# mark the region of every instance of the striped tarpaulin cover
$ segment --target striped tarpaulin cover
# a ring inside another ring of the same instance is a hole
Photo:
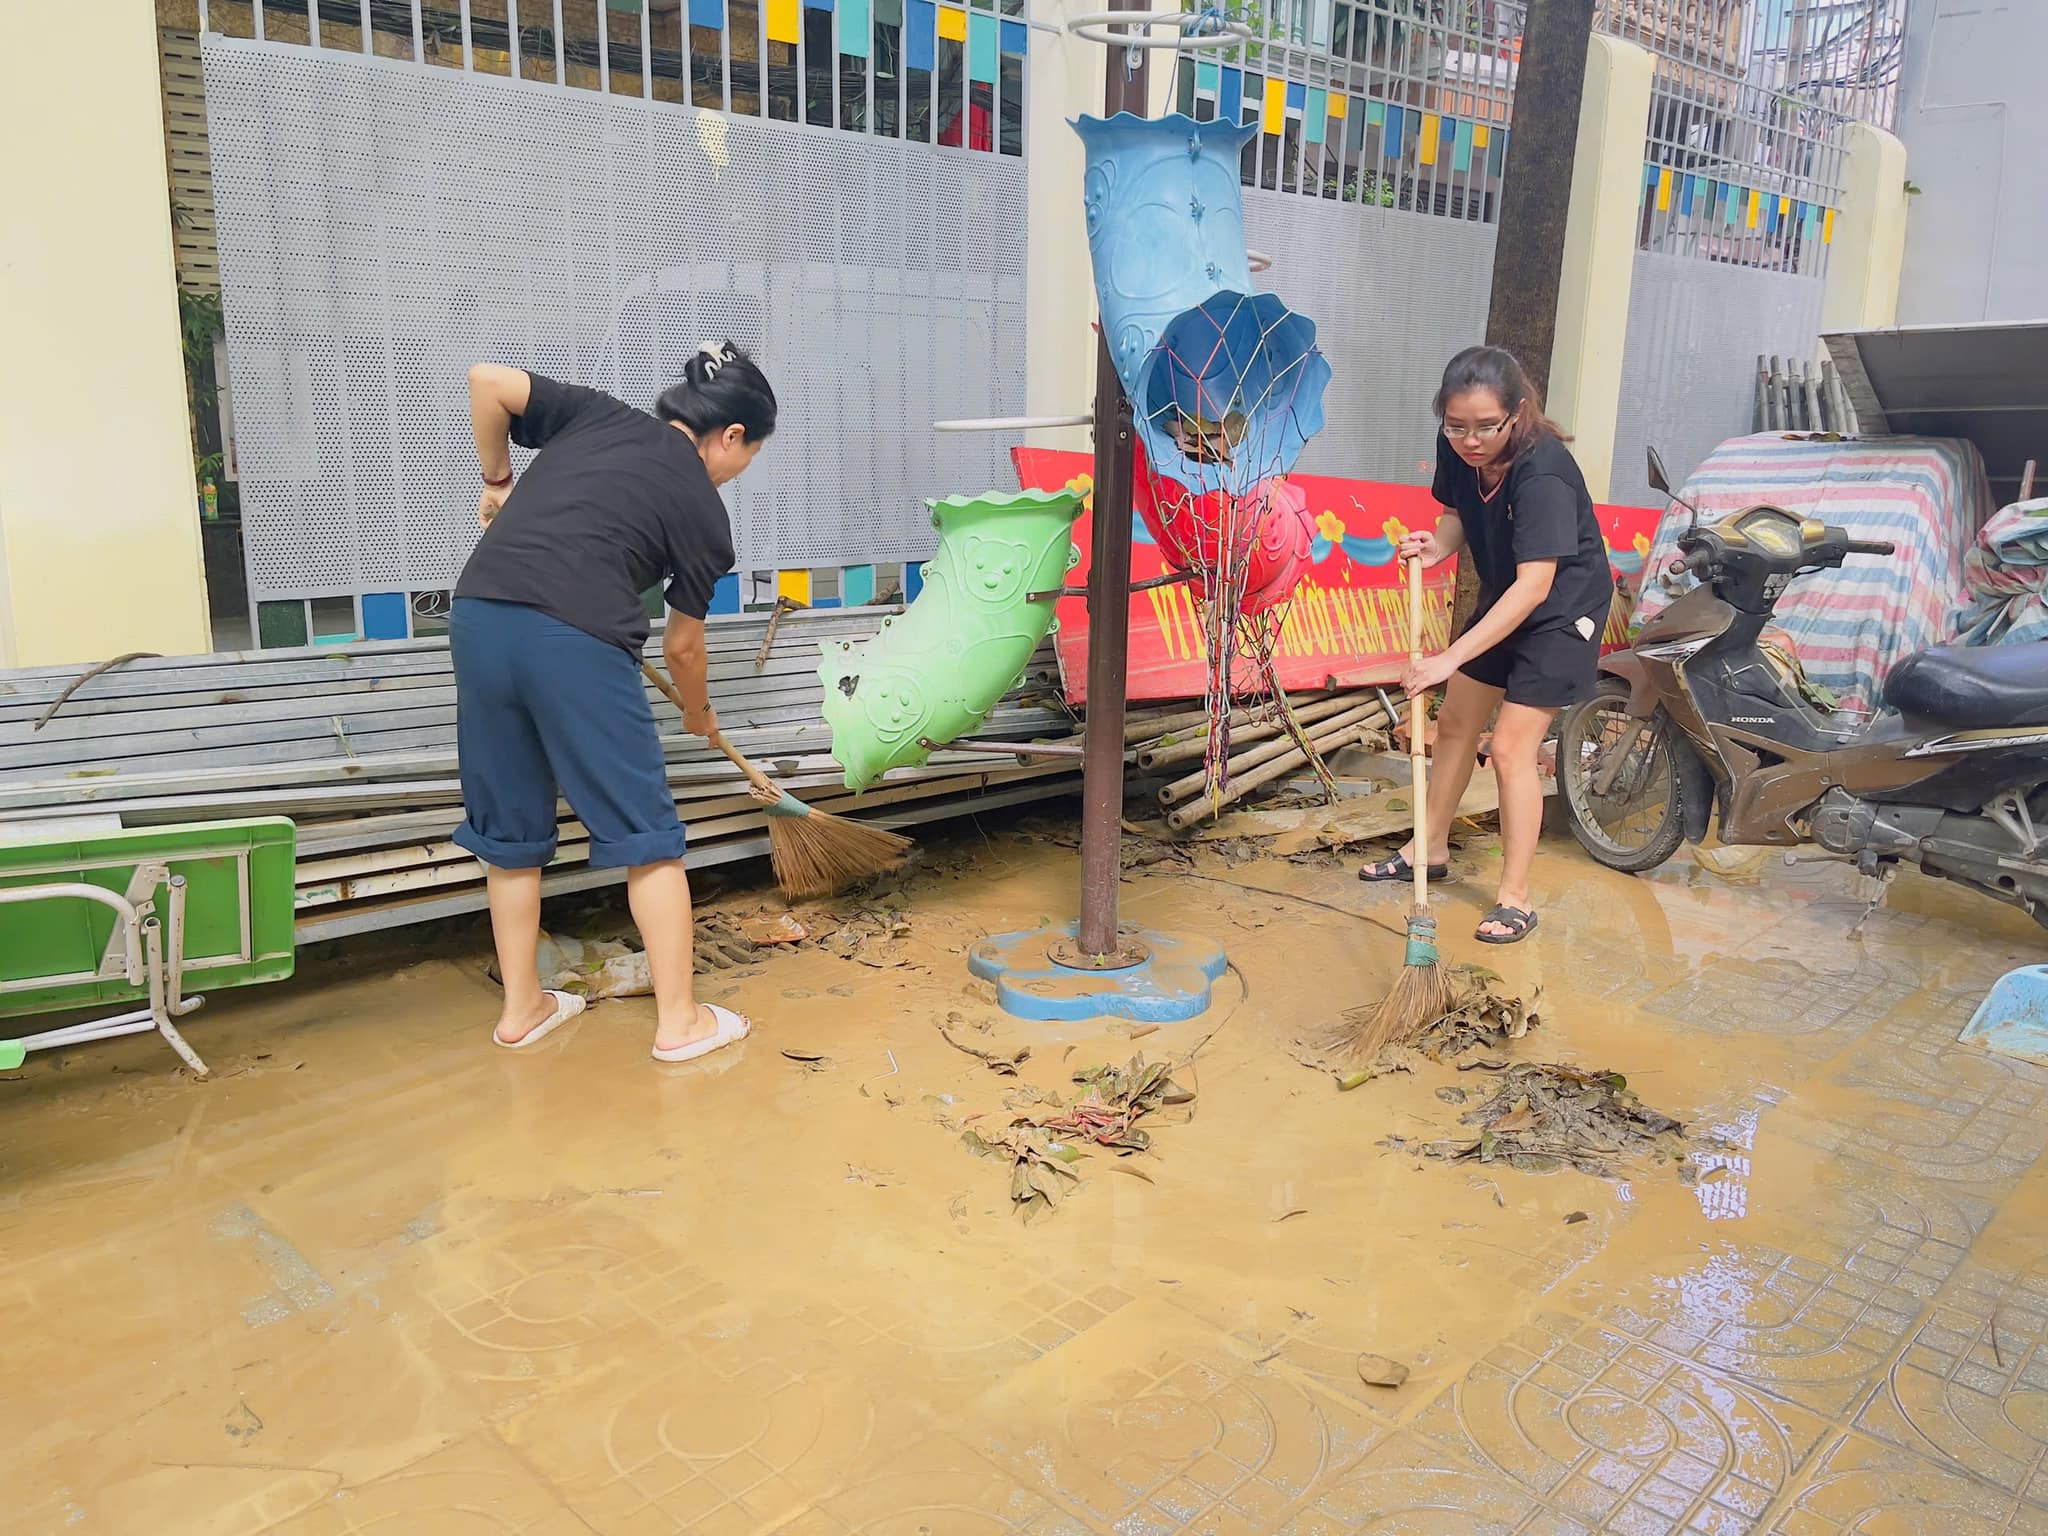
[[[1975,645],[2028,643],[2048,639],[2048,497],[2005,506],[1985,525],[1965,564],[1965,591],[1957,618],[1964,642]]]
[[[1792,638],[1806,674],[1852,708],[1873,709],[1891,665],[1902,655],[1957,638],[1957,601],[1964,588],[1964,561],[1993,506],[1982,462],[1973,444],[1953,439],[1900,437],[1822,442],[1760,434],[1727,440],[1703,461],[1680,491],[1711,522],[1761,502],[1844,527],[1855,538],[1893,540],[1899,552],[1890,558],[1851,556],[1842,568],[1799,577],[1777,604],[1775,622]],[[1673,557],[1690,515],[1674,503],[1658,525],[1647,570],[1657,572]],[[1634,617],[1640,623],[1667,606],[1670,598],[1648,577]]]

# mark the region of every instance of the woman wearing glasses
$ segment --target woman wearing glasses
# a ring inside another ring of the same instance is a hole
[[[1480,345],[1457,354],[1447,367],[1433,406],[1442,424],[1433,494],[1444,510],[1434,530],[1407,534],[1398,555],[1432,566],[1464,550],[1474,565],[1480,592],[1471,621],[1447,650],[1409,667],[1402,684],[1412,698],[1447,684],[1438,720],[1427,811],[1432,847],[1418,851],[1412,838],[1396,857],[1361,869],[1367,881],[1412,879],[1412,859],[1426,855],[1433,880],[1447,874],[1448,828],[1473,774],[1479,739],[1497,710],[1489,752],[1499,785],[1504,862],[1495,905],[1480,924],[1475,937],[1494,945],[1518,942],[1538,924],[1528,885],[1543,812],[1537,756],[1556,711],[1591,694],[1614,588],[1605,546],[1582,474],[1518,361],[1504,349]]]

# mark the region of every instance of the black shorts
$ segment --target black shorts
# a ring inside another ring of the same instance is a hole
[[[1590,697],[1597,684],[1602,628],[1593,620],[1591,634],[1585,637],[1573,626],[1528,633],[1514,633],[1462,667],[1460,673],[1483,685],[1504,690],[1506,701],[1533,708],[1558,709]]]

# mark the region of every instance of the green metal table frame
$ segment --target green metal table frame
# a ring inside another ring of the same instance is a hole
[[[46,838],[0,847],[0,906],[11,910],[0,924],[0,1016],[126,1003],[139,1006],[0,1043],[0,1068],[17,1061],[20,1053],[150,1032],[158,1032],[197,1076],[209,1071],[175,1023],[201,1006],[205,998],[184,993],[188,978],[227,988],[283,978],[295,968],[291,905],[296,828],[282,817],[244,821],[137,829],[52,825]]]

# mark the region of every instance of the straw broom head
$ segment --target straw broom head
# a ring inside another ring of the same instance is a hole
[[[1379,1003],[1348,1010],[1330,1034],[1314,1044],[1318,1059],[1330,1063],[1368,1064],[1390,1047],[1408,1043],[1449,1011],[1453,1001],[1449,981],[1437,957],[1434,916],[1411,913],[1405,961],[1391,989]]]
[[[745,775],[755,798],[765,807],[769,827],[771,867],[784,897],[793,900],[824,896],[896,866],[910,847],[910,839],[889,831],[819,811],[780,788],[719,733],[709,741]],[[686,717],[689,711],[672,681],[643,658],[642,673]]]
[[[891,869],[901,861],[911,845],[908,838],[882,828],[817,811],[783,792],[768,813],[772,869],[779,888],[788,899],[799,900],[831,895],[849,885]]]

